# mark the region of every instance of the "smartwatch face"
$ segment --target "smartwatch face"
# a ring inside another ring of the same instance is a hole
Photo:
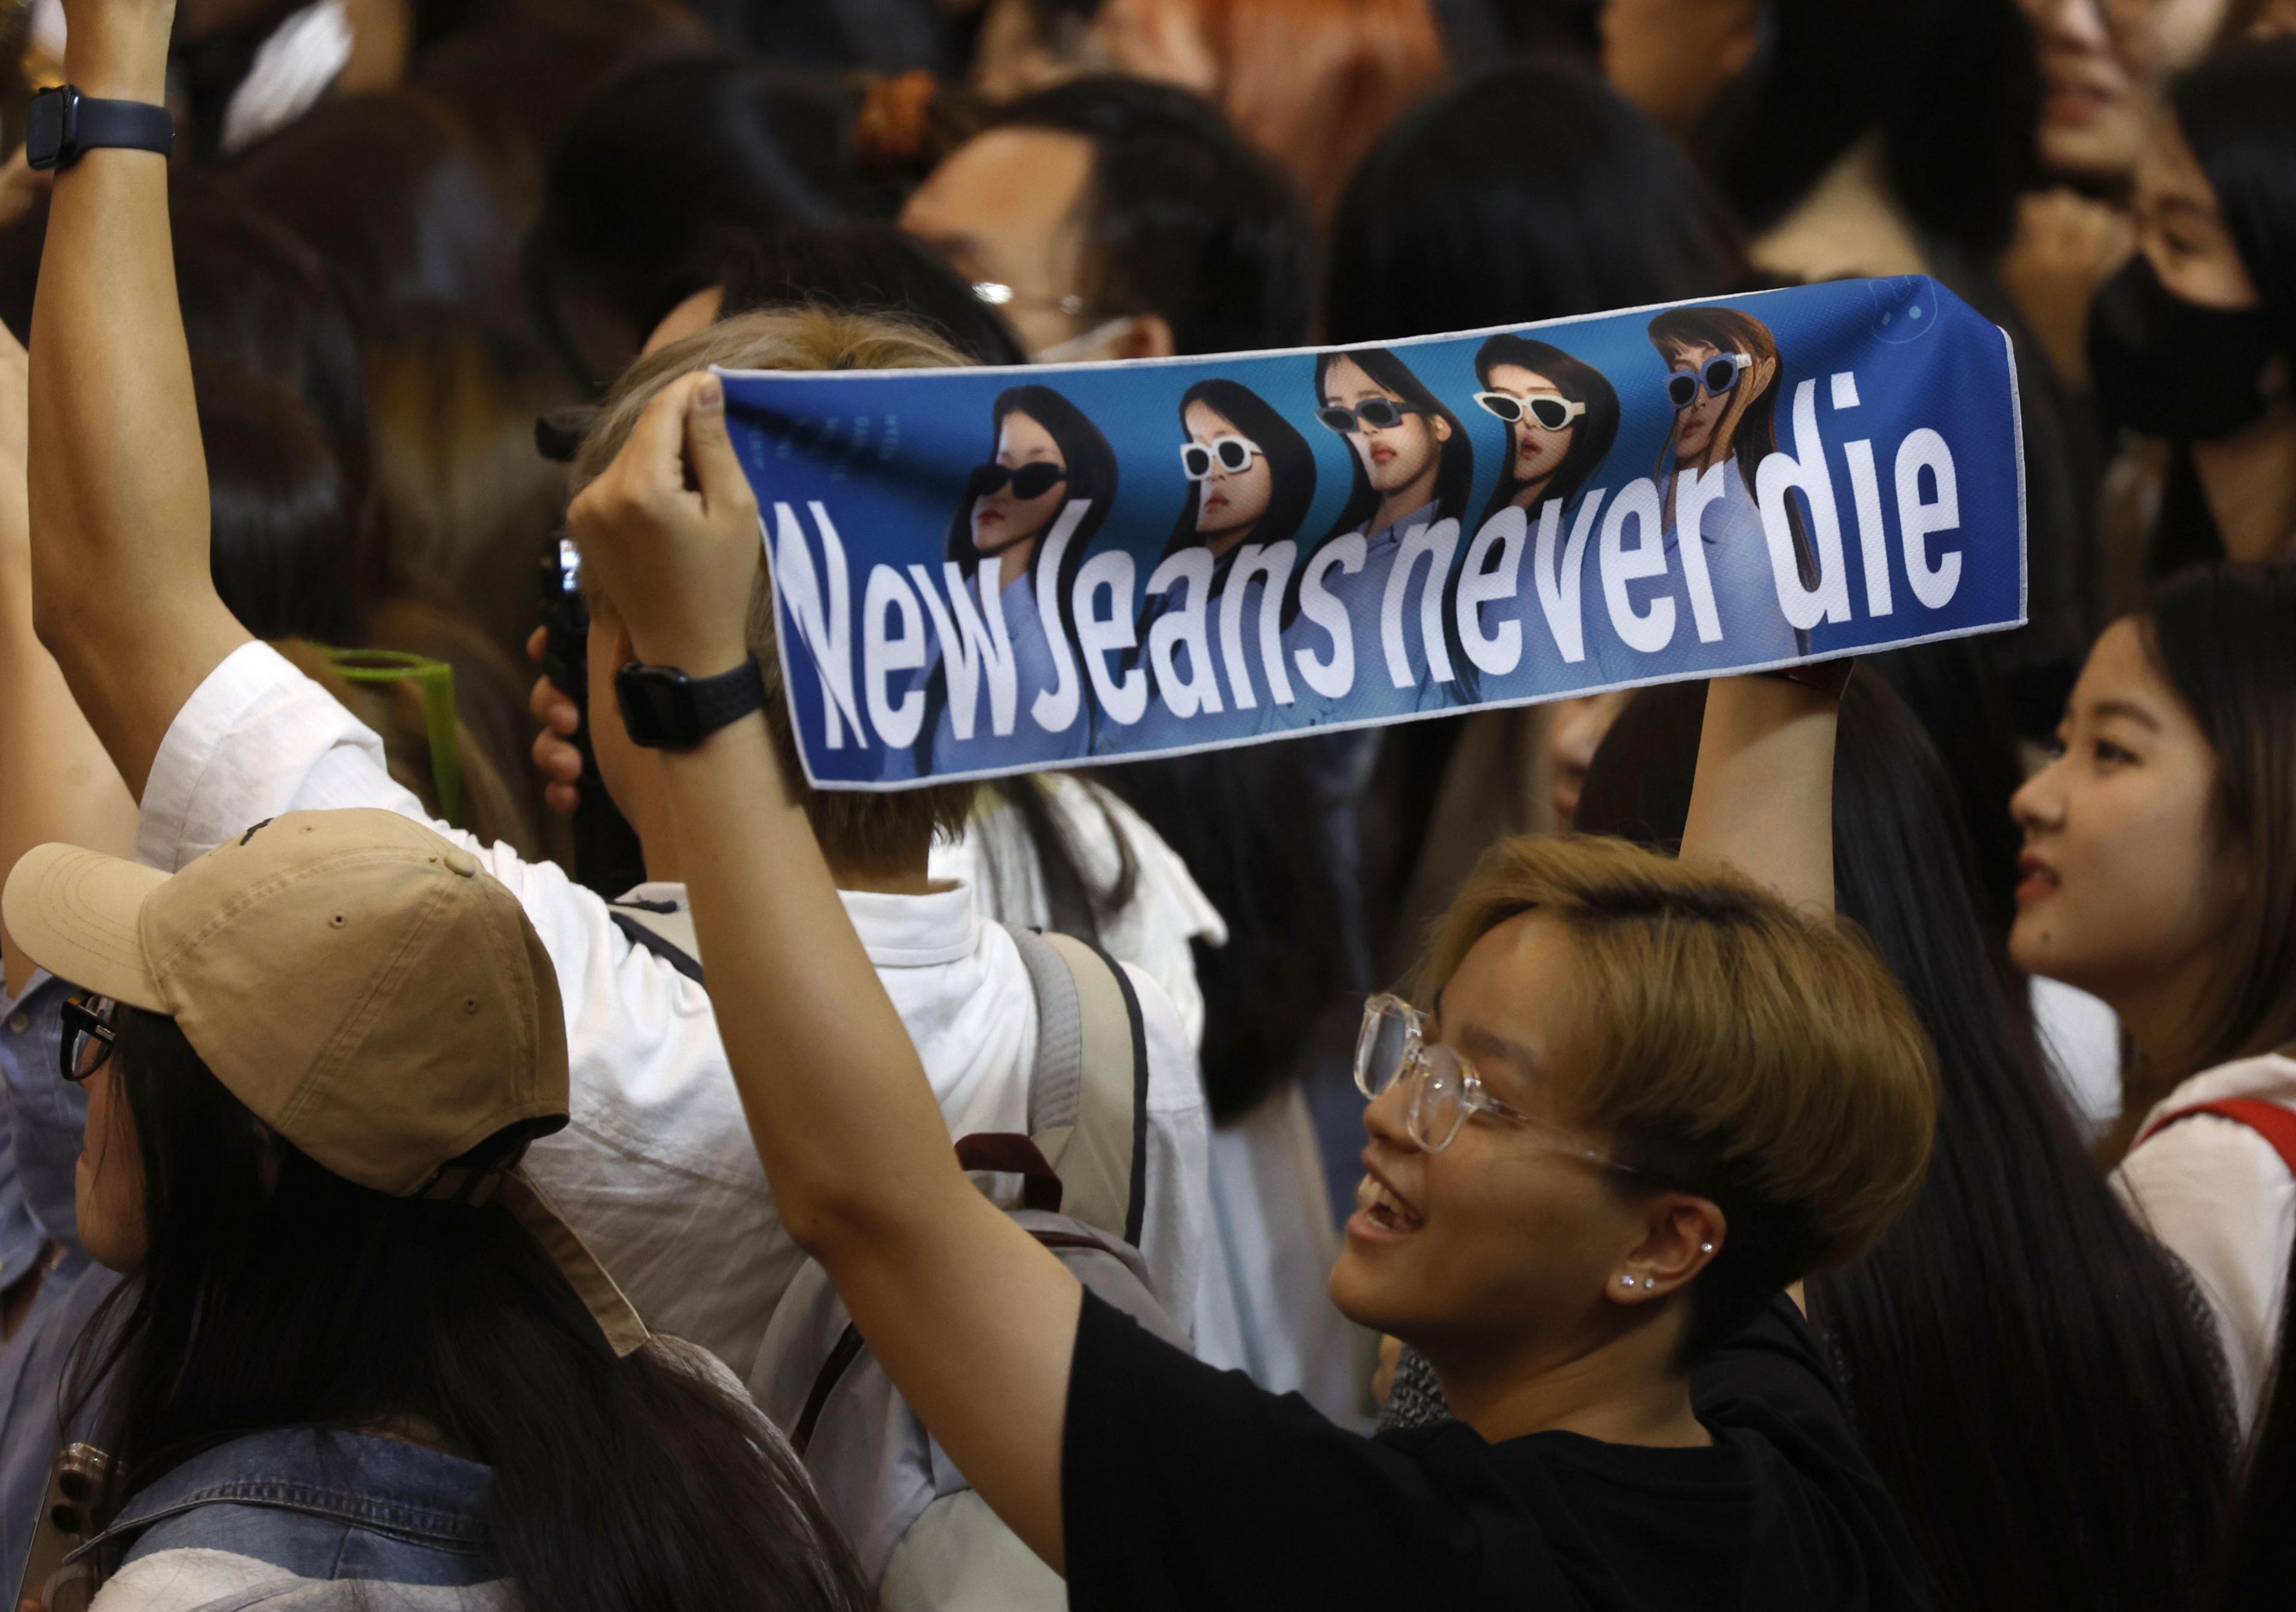
[[[694,699],[684,678],[669,669],[635,666],[623,668],[616,677],[616,691],[626,727],[634,743],[650,749],[686,749],[697,744],[702,736]]]
[[[54,167],[62,153],[67,131],[70,92],[58,89],[37,94],[29,102],[26,143],[27,163],[37,170]]]

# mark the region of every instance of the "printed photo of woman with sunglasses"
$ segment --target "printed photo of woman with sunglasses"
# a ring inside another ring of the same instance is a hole
[[[1782,660],[1808,653],[1807,638],[1784,618],[1753,487],[1760,462],[1776,450],[1775,399],[1783,389],[1782,362],[1775,339],[1763,323],[1735,309],[1692,307],[1661,311],[1647,326],[1648,338],[1668,368],[1662,383],[1676,421],[1655,471],[1668,525],[1663,544],[1672,574],[1681,576],[1674,519],[1678,477],[1726,466],[1721,498],[1705,506],[1699,526],[1721,640],[1702,644],[1685,607],[1663,660],[1669,668],[1695,664],[1700,657],[1736,665],[1756,659]],[[1789,503],[1788,516],[1803,581],[1815,581],[1815,562],[1800,511]],[[1654,670],[1648,658],[1637,658],[1638,670]]]
[[[1461,421],[1393,352],[1379,348],[1322,353],[1315,371],[1318,420],[1349,445],[1351,492],[1332,528],[1295,572],[1294,600],[1311,564],[1336,544],[1359,538],[1364,557],[1358,568],[1333,565],[1321,575],[1321,587],[1344,608],[1351,629],[1354,695],[1348,702],[1352,716],[1447,707],[1457,698],[1452,686],[1423,676],[1415,689],[1393,690],[1382,651],[1381,613],[1389,577],[1404,539],[1414,528],[1448,519],[1464,522],[1473,475],[1472,442]],[[1334,653],[1331,632],[1310,614],[1292,621],[1286,636],[1320,661],[1329,663]],[[1414,666],[1423,670],[1427,665],[1414,625],[1406,629]],[[1417,578],[1416,587],[1440,586],[1447,602],[1456,576]],[[1405,618],[1415,624],[1420,594],[1415,588],[1407,596]],[[1465,664],[1454,645],[1446,645],[1454,671]],[[1314,706],[1318,697],[1303,690],[1302,704]]]
[[[1532,515],[1549,498],[1559,501],[1565,513],[1615,442],[1621,413],[1616,391],[1601,371],[1544,341],[1510,333],[1493,336],[1478,351],[1474,365],[1483,389],[1474,395],[1478,406],[1508,425],[1509,452],[1481,520],[1486,522],[1505,507],[1521,508]]]
[[[1204,693],[1217,692],[1222,713],[1237,713],[1241,703],[1218,646],[1221,603],[1236,557],[1247,543],[1268,549],[1294,537],[1313,501],[1317,480],[1314,454],[1306,438],[1268,403],[1240,382],[1217,376],[1199,381],[1184,392],[1177,411],[1183,436],[1177,450],[1187,488],[1176,524],[1149,577],[1167,576],[1171,585],[1146,593],[1126,667],[1148,667],[1152,694],[1140,724],[1122,730],[1126,750],[1145,743],[1186,743],[1204,737],[1204,718],[1190,719],[1182,732],[1179,712],[1196,710]],[[1221,723],[1221,737],[1265,731],[1277,708],[1264,677],[1254,679],[1250,708]],[[1259,602],[1247,600],[1244,638],[1256,665]],[[1196,696],[1174,698],[1167,675],[1186,681]]]
[[[1015,746],[1032,759],[1069,760],[1088,754],[1092,726],[1087,691],[1077,719],[1062,732],[1046,733],[1029,719],[1037,693],[1054,690],[1065,674],[1073,685],[1089,691],[1075,656],[1068,616],[1075,577],[1117,494],[1119,474],[1116,455],[1102,431],[1066,397],[1043,384],[1026,384],[999,393],[992,408],[992,457],[972,471],[947,536],[946,555],[977,591],[980,569],[991,565],[1016,669],[1018,716],[1013,735],[980,755],[982,766],[1012,759]],[[918,773],[959,752],[939,652],[925,668],[928,716],[919,743]],[[1058,617],[1046,621],[1039,606],[1039,567],[1054,528],[1067,508],[1085,506],[1060,559],[1054,593]],[[993,738],[984,698],[970,743]],[[1062,649],[1055,653],[1053,634],[1062,634]]]

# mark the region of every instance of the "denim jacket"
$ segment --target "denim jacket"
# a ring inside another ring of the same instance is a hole
[[[133,1541],[93,1606],[149,1612],[216,1612],[251,1607],[312,1612],[386,1608],[412,1612],[505,1612],[514,1605],[511,1586],[486,1542],[482,1516],[492,1481],[488,1467],[398,1440],[298,1427],[246,1436],[194,1456],[136,1492],[111,1526],[81,1548]]]

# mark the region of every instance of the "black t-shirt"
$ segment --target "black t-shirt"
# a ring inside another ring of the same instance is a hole
[[[1062,1482],[1070,1605],[1076,1608],[1377,1609],[1506,1608],[1512,1612],[1894,1612],[1929,1606],[1922,1565],[1894,1506],[1858,1447],[1844,1406],[1799,1314],[1783,1297],[1691,1374],[1695,1410],[1716,1440],[1709,1448],[1653,1448],[1546,1431],[1492,1444],[1457,1422],[1364,1438],[1332,1424],[1297,1395],[1278,1397],[1184,1355],[1087,1293],[1080,1318],[1067,1406]]]

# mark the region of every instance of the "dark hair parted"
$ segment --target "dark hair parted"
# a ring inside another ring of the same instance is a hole
[[[1196,382],[1183,394],[1178,411],[1183,434],[1186,434],[1188,409],[1201,402],[1259,448],[1272,479],[1268,507],[1248,534],[1250,542],[1267,546],[1293,538],[1313,500],[1316,479],[1315,458],[1306,438],[1275,408],[1242,383],[1218,376]],[[1180,513],[1160,557],[1167,557],[1202,543],[1196,528],[1203,483],[1191,480]]]
[[[147,1253],[84,1331],[70,1372],[74,1417],[94,1405],[114,1466],[96,1510],[107,1520],[138,1490],[194,1454],[253,1431],[296,1426],[346,1431],[413,1425],[490,1470],[486,1542],[526,1606],[595,1612],[720,1605],[842,1612],[865,1604],[849,1558],[784,1445],[758,1435],[755,1412],[659,1341],[619,1359],[555,1264],[504,1208],[387,1196],[332,1174],[257,1122],[209,1070],[172,1019],[129,1010],[120,1028],[116,1076],[141,1153]],[[500,1158],[502,1137],[478,1153]]]
[[[1437,518],[1464,520],[1473,478],[1472,444],[1457,415],[1429,389],[1394,352],[1381,348],[1358,348],[1318,353],[1314,373],[1316,403],[1322,405],[1328,372],[1341,360],[1352,363],[1377,387],[1409,403],[1428,420],[1440,419],[1448,425],[1449,438],[1438,445],[1438,469],[1434,487]],[[1325,539],[1363,529],[1382,500],[1371,483],[1359,455],[1349,449],[1351,480],[1349,495]]]
[[[2172,112],[2217,196],[2220,212],[2274,331],[2279,353],[2296,363],[2296,38],[2285,36],[2226,47],[2183,75],[2171,88]]]
[[[2010,1612],[2037,1608],[2152,1608],[2178,1606],[2210,1547],[2228,1489],[2231,1436],[2214,1334],[2165,1253],[2135,1221],[2088,1158],[2044,1060],[2021,991],[1983,916],[1982,878],[1945,767],[1918,720],[1886,683],[1861,674],[1845,691],[1834,768],[1833,847],[1838,907],[1868,935],[1936,1045],[1941,1087],[1936,1143],[1917,1198],[1859,1261],[1809,1280],[1810,1316],[1834,1338],[1863,1440],[1928,1562],[1939,1606]],[[1703,684],[1677,684],[1639,693],[1606,737],[1589,772],[1577,816],[1580,827],[1669,846],[1678,842],[1688,808],[1704,706]]]
[[[2194,1070],[2296,1042],[2296,563],[2268,566],[2211,565],[2171,578],[2136,618],[2152,661],[2197,723],[2217,758],[2216,816],[2223,853],[2234,860],[2241,875],[2222,937],[2223,967],[2190,1027]]]
[[[812,305],[844,312],[902,317],[940,336],[972,362],[987,365],[1020,365],[1027,356],[1001,316],[973,295],[969,285],[915,239],[889,224],[864,219],[789,224],[732,233],[723,239],[716,277],[724,290],[720,318],[762,307]]]
[[[1102,315],[1153,313],[1169,324],[1177,353],[1198,355],[1300,345],[1307,337],[1314,270],[1314,234],[1302,200],[1281,169],[1230,128],[1215,108],[1186,91],[1127,77],[1086,77],[1022,97],[1005,108],[992,127],[1047,130],[1082,136],[1095,152],[1080,211],[1089,248],[1086,267],[1086,299]]]
[[[1539,501],[1554,500],[1566,509],[1603,460],[1616,438],[1621,414],[1617,393],[1605,375],[1590,364],[1542,340],[1505,332],[1489,338],[1476,353],[1475,366],[1479,378],[1488,389],[1492,369],[1503,365],[1521,367],[1551,381],[1565,398],[1585,405],[1585,413],[1574,423],[1571,447],[1547,478]],[[1526,486],[1514,471],[1513,426],[1507,427],[1510,440],[1499,478],[1482,518],[1487,520],[1514,500]]]
[[[1915,1196],[1928,1162],[1939,1096],[1935,1055],[1904,994],[1855,927],[1808,920],[1771,892],[1724,868],[1693,867],[1612,838],[1522,836],[1487,852],[1435,931],[1411,986],[1414,1001],[1430,1007],[1477,941],[1506,921],[1533,913],[1569,930],[1591,1054],[1558,1095],[1573,1119],[1609,1133],[1617,1158],[1668,1189],[1697,1194],[1721,1207],[1727,1229],[1719,1250],[1688,1288],[1687,1359],[1727,1338],[1790,1282],[1863,1254]],[[1628,1178],[1617,1190],[1644,1190]]]
[[[1430,101],[1402,119],[1373,150],[1350,182],[1333,227],[1326,325],[1334,342],[1384,340],[1511,324],[1726,294],[1743,288],[1748,274],[1729,212],[1673,139],[1590,72],[1561,62],[1529,61],[1502,67]]]
[[[1028,383],[1003,390],[994,401],[988,459],[993,460],[1006,419],[1017,413],[1033,421],[1053,438],[1067,476],[1062,484],[1062,509],[1080,500],[1087,504],[1065,550],[1056,583],[1059,605],[1065,618],[1075,575],[1117,495],[1119,469],[1112,448],[1096,425],[1062,393],[1040,383]],[[945,555],[969,577],[976,572],[982,558],[973,545],[970,522],[976,500],[967,495],[951,520]],[[1033,583],[1046,550],[1050,527],[1032,552],[1029,574]]]

